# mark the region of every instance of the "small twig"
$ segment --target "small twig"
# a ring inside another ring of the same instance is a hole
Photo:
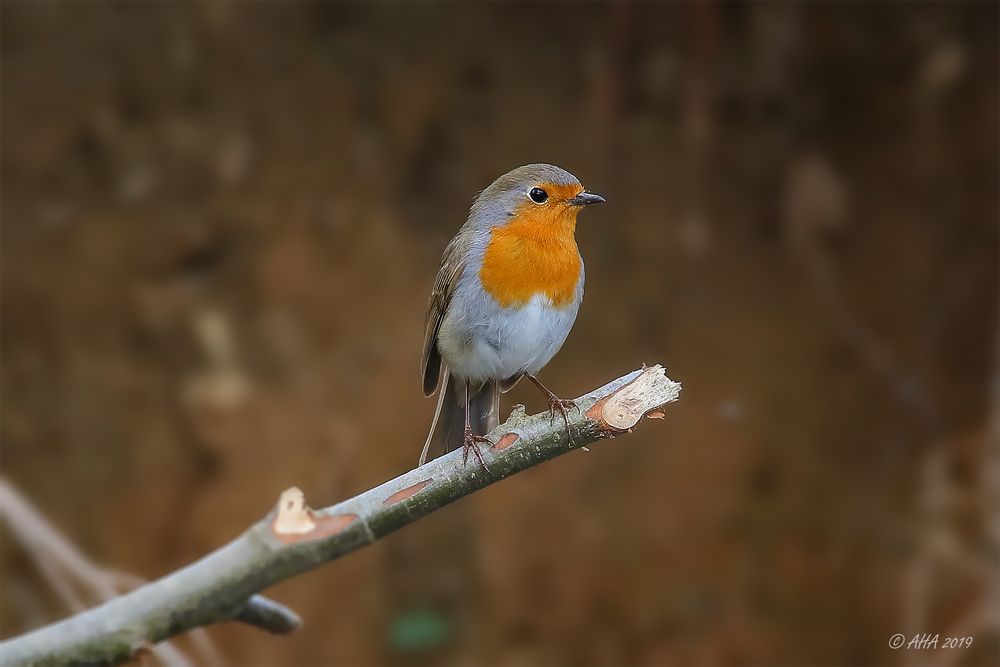
[[[234,615],[233,619],[262,629],[275,634],[286,634],[299,629],[302,625],[302,618],[288,607],[262,596],[254,595],[248,605]]]
[[[348,554],[468,494],[528,468],[598,440],[628,433],[646,416],[678,398],[681,385],[667,378],[661,366],[639,369],[575,401],[581,410],[571,412],[568,432],[561,423],[551,424],[547,413],[528,417],[520,406],[488,437],[495,444],[481,452],[492,474],[485,476],[478,465],[463,466],[461,452],[455,451],[337,505],[319,511],[310,509],[298,489],[286,490],[271,513],[227,545],[183,569],[87,611],[0,644],[0,664],[108,664],[121,662],[148,650],[154,644],[191,629],[234,618],[275,631],[293,630],[298,617],[275,603],[262,604],[256,594],[271,585]]]

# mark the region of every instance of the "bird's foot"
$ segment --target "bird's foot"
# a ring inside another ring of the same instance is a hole
[[[474,454],[480,466],[487,472],[489,471],[484,461],[479,447],[480,443],[493,443],[487,437],[475,434],[469,427],[466,427],[464,436],[463,453],[463,465],[467,465],[468,456],[470,451]]]
[[[550,415],[550,421],[554,421],[557,410],[562,418],[567,436],[572,444],[574,441],[569,423],[569,411],[573,409],[580,411],[579,407],[572,399],[563,399],[558,397],[551,393],[548,399],[548,407]]]
[[[567,436],[571,444],[575,444],[572,434],[569,423],[569,410],[573,409],[582,412],[577,404],[573,400],[560,398],[539,381],[535,376],[525,373],[525,376],[546,396],[551,420],[554,421],[557,410],[562,417]]]

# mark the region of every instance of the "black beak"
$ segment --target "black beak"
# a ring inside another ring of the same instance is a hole
[[[571,205],[580,207],[594,204],[605,203],[606,199],[600,195],[584,191],[566,201]]]

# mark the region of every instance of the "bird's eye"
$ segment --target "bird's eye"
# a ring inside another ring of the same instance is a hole
[[[537,204],[543,204],[548,198],[548,194],[542,189],[538,187],[533,187],[527,193],[530,200]]]

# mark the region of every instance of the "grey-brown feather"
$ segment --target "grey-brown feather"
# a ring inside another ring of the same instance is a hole
[[[424,395],[428,397],[434,394],[438,384],[441,372],[441,358],[437,348],[437,333],[452,296],[464,269],[463,248],[466,244],[461,232],[447,246],[442,258],[432,291],[425,320],[425,328],[421,366],[421,373]]]
[[[501,393],[506,393],[512,389],[520,380],[523,376],[522,372],[500,381],[499,386]]]
[[[445,376],[446,385],[440,389],[444,394],[438,402],[438,410],[432,432],[428,436],[417,465],[422,465],[433,455],[443,454],[463,446],[465,433],[465,380]],[[494,429],[499,425],[500,393],[499,382],[489,381],[478,387],[470,387],[469,400],[469,418],[472,432],[478,435],[485,435]]]

